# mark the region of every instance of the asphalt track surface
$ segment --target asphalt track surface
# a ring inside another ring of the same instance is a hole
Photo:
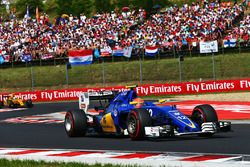
[[[250,155],[250,124],[232,125],[233,132],[217,134],[211,138],[191,137],[183,137],[152,140],[132,141],[127,137],[103,136],[104,137],[93,136],[77,138],[69,138],[66,134],[64,130],[63,124],[20,124],[0,123],[0,148],[34,148],[67,149],[77,149],[100,150],[111,150],[134,151],[146,151],[169,152],[181,152],[204,153],[240,154],[245,154]],[[4,112],[0,113],[0,121],[9,118],[57,112],[77,108],[78,104],[74,101],[69,103],[34,104],[36,105],[31,109],[19,111]]]

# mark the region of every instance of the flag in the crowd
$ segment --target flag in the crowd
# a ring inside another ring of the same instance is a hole
[[[27,5],[25,17],[26,19],[29,18],[30,18],[29,10],[29,6]]]
[[[124,56],[128,58],[130,58],[132,53],[132,49],[133,49],[131,46],[129,47],[124,48]]]
[[[148,56],[153,56],[157,55],[158,51],[158,46],[146,46],[145,49],[145,55]]]
[[[124,56],[124,49],[121,47],[117,46],[113,48],[113,50],[112,55],[115,56]]]
[[[4,61],[5,62],[10,62],[10,55],[3,55]]]
[[[72,50],[68,52],[69,59],[69,63],[72,65],[86,65],[91,64],[93,60],[93,57],[92,50],[90,49],[86,50]]]
[[[40,20],[39,9],[37,5],[36,10],[36,19],[39,24]]]
[[[100,58],[101,57],[100,54],[99,49],[97,47],[94,51],[94,55],[96,58]]]
[[[3,64],[5,61],[2,55],[0,55],[0,64]]]
[[[54,57],[53,56],[52,54],[43,54],[42,56],[41,54],[41,59],[44,60],[50,59]]]
[[[112,51],[110,47],[105,47],[100,49],[101,53],[102,58],[103,57],[106,57],[111,55]]]
[[[23,54],[21,57],[21,61],[23,62],[27,62],[32,61],[32,55],[30,54]]]
[[[229,40],[223,40],[224,46],[224,48],[231,47],[236,47],[237,39],[231,39]]]

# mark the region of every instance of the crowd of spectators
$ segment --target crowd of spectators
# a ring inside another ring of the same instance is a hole
[[[227,30],[231,29],[235,21],[243,17],[244,10],[243,6],[235,4],[234,6],[222,6],[218,3],[213,2],[209,4],[206,2],[202,8],[198,1],[189,6],[186,4],[180,8],[176,6],[169,8],[165,13],[152,15],[151,19],[148,20],[137,29],[135,34],[139,35],[139,39],[135,42],[144,42],[143,45],[159,45],[171,49],[174,45],[178,48],[188,46],[197,46],[197,41],[204,41],[217,40],[221,39],[224,34]]]
[[[223,6],[218,2],[207,3],[206,1],[201,4],[199,2],[189,5],[185,4],[181,7],[173,6],[163,11],[152,14],[146,20],[146,11],[143,9],[124,11],[120,13],[116,11],[108,13],[97,14],[91,18],[87,18],[83,13],[78,18],[71,15],[59,17],[54,21],[54,24],[50,23],[47,15],[45,14],[38,20],[27,17],[21,20],[14,18],[11,21],[0,24],[0,54],[7,54],[12,56],[14,61],[20,61],[23,54],[31,54],[33,59],[50,58],[50,55],[64,55],[70,49],[92,49],[97,48],[101,49],[106,48],[110,49],[113,44],[117,44],[122,47],[131,46],[135,48],[142,48],[147,45],[154,46],[156,45],[166,49],[170,49],[174,46],[178,49],[189,46],[189,49],[197,46],[198,41],[220,40],[225,36],[231,39],[231,35],[225,35],[228,30],[232,29],[231,33],[239,38],[239,36],[244,40],[249,40],[250,31],[249,22],[249,14],[240,23],[240,27],[234,27],[235,22],[243,17],[244,11],[244,6],[240,4],[236,4],[229,6]]]
[[[145,10],[139,9],[138,13],[134,10],[131,12],[123,12],[120,14],[114,12],[101,14],[97,14],[91,18],[87,18],[83,13],[80,17],[66,16],[57,18],[54,25],[49,23],[47,14],[39,18],[41,20],[36,20],[26,17],[22,20],[18,20],[14,19],[9,22],[5,22],[0,25],[0,46],[1,54],[8,54],[13,56],[15,61],[20,61],[23,54],[32,54],[33,59],[37,59],[44,55],[52,54],[61,55],[70,49],[80,49],[93,48],[97,47],[102,48],[109,47],[109,42],[119,41],[122,38],[126,38],[130,27],[145,19]]]
[[[248,14],[248,16],[247,14],[241,22],[240,20],[239,26],[237,26],[233,28],[232,29],[229,33],[225,35],[224,40],[226,41],[231,39],[235,39],[238,40],[239,43],[244,46],[244,45],[248,45],[250,32],[250,14]]]

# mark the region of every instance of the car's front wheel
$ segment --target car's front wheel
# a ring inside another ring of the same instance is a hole
[[[25,106],[29,108],[33,107],[33,104],[31,100],[30,99],[25,102]]]
[[[85,112],[81,110],[71,110],[73,111],[68,111],[65,116],[64,127],[66,132],[69,137],[78,137],[85,136],[85,135],[87,131],[87,118]]]
[[[198,125],[199,126],[201,127],[203,123],[209,122],[218,123],[218,118],[217,114],[215,110],[211,105],[207,104],[202,104],[204,105],[199,105],[194,108],[191,116],[192,121],[196,122]],[[208,136],[208,137],[213,135],[215,133],[205,133],[200,135],[201,136]]]
[[[128,133],[131,139],[133,140],[137,140],[141,139],[145,137],[145,127],[148,126],[152,126],[152,120],[149,113],[146,109],[139,108],[137,109],[133,109],[129,114],[127,120],[127,127]]]
[[[15,103],[14,105],[13,101],[10,100],[8,105],[10,109],[11,108],[15,108]]]

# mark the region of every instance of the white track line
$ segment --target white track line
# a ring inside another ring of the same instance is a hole
[[[189,167],[204,167],[208,166],[229,167],[250,167],[250,161],[244,161],[244,155],[225,155],[219,154],[189,153],[178,153],[170,152],[166,153],[146,152],[135,152],[131,151],[127,152],[118,151],[88,150],[76,150],[64,149],[66,150],[58,149],[36,149],[14,148],[0,148],[0,158],[12,159],[27,160],[33,160],[38,161],[42,160],[48,162],[55,162],[53,161],[62,162],[69,162],[84,163],[93,164],[98,163],[105,164],[109,163],[123,165],[129,165],[152,166],[166,166],[173,167],[171,166],[180,167],[186,166]],[[189,160],[183,160],[187,158]],[[249,157],[250,155],[245,155]],[[195,161],[191,159],[196,159]],[[201,159],[198,158],[201,157]]]

